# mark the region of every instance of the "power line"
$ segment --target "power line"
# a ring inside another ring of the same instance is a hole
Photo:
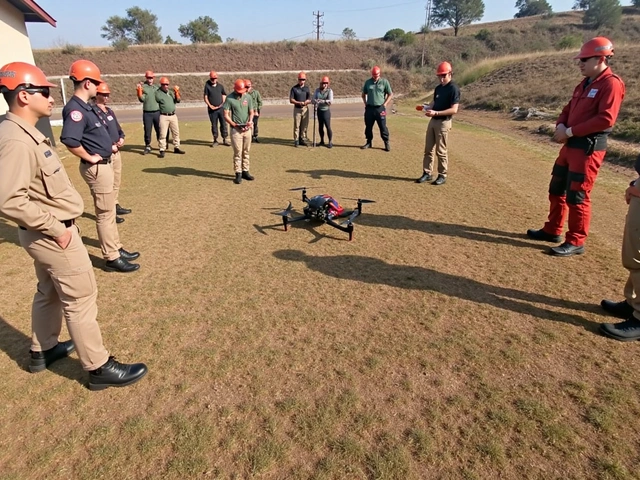
[[[407,5],[411,5],[421,3],[423,3],[423,0],[408,2],[394,4],[378,7],[374,7],[358,9],[340,10],[334,10],[326,11],[326,13],[335,13],[356,12],[367,11],[374,10],[392,8],[399,6]]]
[[[307,33],[291,37],[284,39],[285,41],[290,40],[291,40],[302,37],[309,35],[311,35],[315,33],[314,31],[310,31],[312,32],[307,32]]]
[[[319,41],[322,27],[324,26],[324,21],[320,19],[324,17],[324,13],[319,12],[313,12],[314,18],[313,26],[315,27],[316,33],[316,40]],[[324,31],[322,31],[322,34],[324,34]]]

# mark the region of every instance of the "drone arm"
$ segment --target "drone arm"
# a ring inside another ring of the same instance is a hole
[[[353,224],[349,223],[348,225],[344,226],[337,223],[331,219],[327,219],[326,222],[329,225],[339,230],[349,234],[349,240],[351,241],[353,237],[353,231],[354,227]]]

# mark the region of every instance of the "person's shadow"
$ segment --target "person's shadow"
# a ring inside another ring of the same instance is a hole
[[[331,256],[311,256],[296,250],[280,250],[273,253],[275,257],[282,260],[303,262],[311,269],[331,277],[373,284],[387,285],[399,288],[421,290],[435,292],[480,304],[484,304],[521,314],[534,316],[542,319],[580,326],[591,332],[596,332],[600,324],[586,319],[579,315],[563,313],[533,305],[535,303],[561,308],[570,309],[591,313],[600,313],[599,308],[595,305],[554,298],[539,294],[487,284],[474,280],[421,267],[389,264],[381,260],[368,257],[351,255]]]
[[[408,217],[395,215],[380,215],[365,213],[357,218],[355,223],[365,226],[388,228],[395,230],[412,230],[434,235],[464,238],[470,240],[528,248],[538,248],[542,245],[534,240],[526,241],[526,234],[515,233],[475,226],[444,223],[424,220],[416,220]],[[549,250],[545,246],[544,251]]]
[[[9,358],[13,360],[20,369],[28,372],[30,360],[29,350],[31,345],[31,339],[0,316],[0,350],[6,353]],[[81,364],[77,358],[67,357],[56,362],[47,369],[56,374],[78,382],[84,386],[86,382]]]
[[[11,243],[15,245],[20,246],[18,235],[18,226],[12,222],[9,221],[3,218],[0,218],[0,244],[5,243]]]
[[[324,169],[310,170],[288,169],[286,173],[298,173],[310,175],[310,178],[319,180],[325,177],[336,177],[358,179],[366,179],[390,181],[414,181],[414,178],[401,177],[368,173],[364,173],[337,169]]]
[[[125,152],[129,152],[138,153],[142,154],[144,150],[144,145],[129,144],[125,143],[121,148],[120,146],[120,151]]]
[[[193,168],[183,167],[170,167],[150,168],[146,168],[141,171],[148,173],[154,173],[164,174],[176,177],[185,176],[194,176],[224,180],[231,180],[235,178],[235,175],[229,174],[225,174],[216,172],[199,170]]]

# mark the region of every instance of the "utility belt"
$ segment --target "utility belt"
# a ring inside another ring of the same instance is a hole
[[[159,112],[159,108],[158,110],[148,111],[150,110],[143,110],[144,113],[155,113]]]
[[[604,132],[596,133],[587,136],[577,137],[576,136],[568,138],[566,146],[570,148],[575,148],[584,150],[585,154],[590,155],[596,151],[604,151],[607,147],[607,139],[608,133]]]
[[[171,116],[175,115],[175,112],[171,113],[162,113],[161,111],[161,115],[167,116]]]
[[[109,157],[102,157],[102,160],[99,161],[94,164],[107,164],[111,163],[111,158]],[[93,163],[85,160],[83,159],[81,159],[81,163],[87,165],[93,165]]]
[[[434,116],[433,119],[438,120],[442,120],[444,121],[451,120],[452,116]]]
[[[70,219],[72,220],[68,220],[60,221],[60,223],[64,224],[65,227],[68,228],[75,224],[75,219]],[[27,231],[28,229],[22,226],[19,226],[19,229]]]

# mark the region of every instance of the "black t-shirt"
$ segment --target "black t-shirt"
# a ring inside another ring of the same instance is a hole
[[[298,83],[292,87],[290,94],[290,98],[294,98],[292,99],[299,102],[303,102],[311,99],[311,93],[309,87],[305,85],[301,87]],[[294,105],[297,107],[299,105]]]
[[[441,111],[449,109],[455,104],[460,104],[460,88],[452,81],[445,85],[439,85],[435,88],[434,95],[434,104],[432,109],[436,111]],[[451,118],[448,116],[437,116],[436,118]]]
[[[204,90],[204,94],[207,98],[210,104],[215,107],[219,106],[223,104],[223,100],[222,95],[226,96],[227,95],[224,88],[222,84],[217,83],[214,87],[210,81],[207,81]]]

